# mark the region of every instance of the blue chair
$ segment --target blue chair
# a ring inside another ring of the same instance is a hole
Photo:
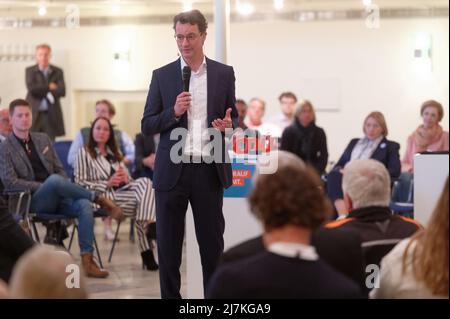
[[[57,154],[61,162],[68,177],[72,180],[73,180],[73,169],[69,164],[67,161],[68,154],[72,143],[71,139],[66,141],[59,141],[54,143],[54,147]]]
[[[399,179],[394,182],[392,189],[392,194],[391,198],[390,207],[394,214],[398,214],[406,217],[413,218],[414,216],[414,200],[413,196],[414,192],[414,182],[413,175],[409,173],[402,173],[399,178]]]

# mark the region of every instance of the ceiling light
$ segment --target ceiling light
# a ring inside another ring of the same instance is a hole
[[[254,7],[251,3],[247,2],[236,1],[236,8],[239,14],[246,16],[247,16],[253,13],[254,11]]]
[[[192,2],[190,1],[184,1],[183,6],[183,12],[191,11],[193,9]]]
[[[39,16],[45,16],[47,12],[46,6],[44,5],[40,5],[38,9],[38,12]]]
[[[284,0],[274,0],[274,8],[277,10],[282,10],[284,6]]]

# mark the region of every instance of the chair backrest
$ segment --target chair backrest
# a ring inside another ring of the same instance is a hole
[[[65,170],[68,177],[72,179],[73,175],[73,168],[68,164],[67,159],[70,147],[73,141],[69,140],[67,141],[59,141],[54,143],[54,147],[57,154]]]
[[[394,182],[391,199],[393,202],[400,203],[413,203],[413,196],[414,190],[413,188],[414,184],[414,180],[412,175],[406,175],[402,174],[398,180]]]
[[[362,243],[362,250],[366,266],[371,264],[375,264],[379,266],[383,257],[389,253],[402,239],[387,239],[383,240],[377,240],[369,242]]]

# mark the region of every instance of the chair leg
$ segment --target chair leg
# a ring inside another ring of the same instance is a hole
[[[67,251],[68,250],[70,252],[74,237],[75,232],[78,230],[77,226],[78,225],[74,224],[69,243]]]
[[[62,246],[67,252],[68,250],[68,248],[67,250],[62,239],[62,236],[64,227],[66,227],[65,223],[61,222],[60,225],[57,236],[57,240],[59,243],[60,241]]]
[[[97,253],[97,255],[99,262],[100,268],[103,268],[103,265],[102,260],[100,255],[100,251],[99,251],[95,235],[94,236],[94,246]]]
[[[130,230],[129,239],[133,244],[135,241],[135,235],[134,226],[135,220],[133,217],[130,221]]]
[[[40,243],[40,240],[38,232],[36,227],[36,223],[33,221],[31,221],[32,226],[35,237],[34,240],[38,243]]]
[[[111,262],[113,253],[116,243],[118,237],[119,229],[121,224],[120,220],[117,224],[117,226],[115,234],[113,241],[113,242],[109,256],[108,262]]]

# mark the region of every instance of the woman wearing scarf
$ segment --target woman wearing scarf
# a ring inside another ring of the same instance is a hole
[[[449,133],[442,128],[439,123],[442,119],[444,114],[442,105],[438,102],[433,100],[429,100],[424,102],[421,107],[421,114],[423,122],[408,138],[406,151],[402,163],[402,171],[404,172],[413,173],[413,158],[416,153],[424,152],[449,151]]]

